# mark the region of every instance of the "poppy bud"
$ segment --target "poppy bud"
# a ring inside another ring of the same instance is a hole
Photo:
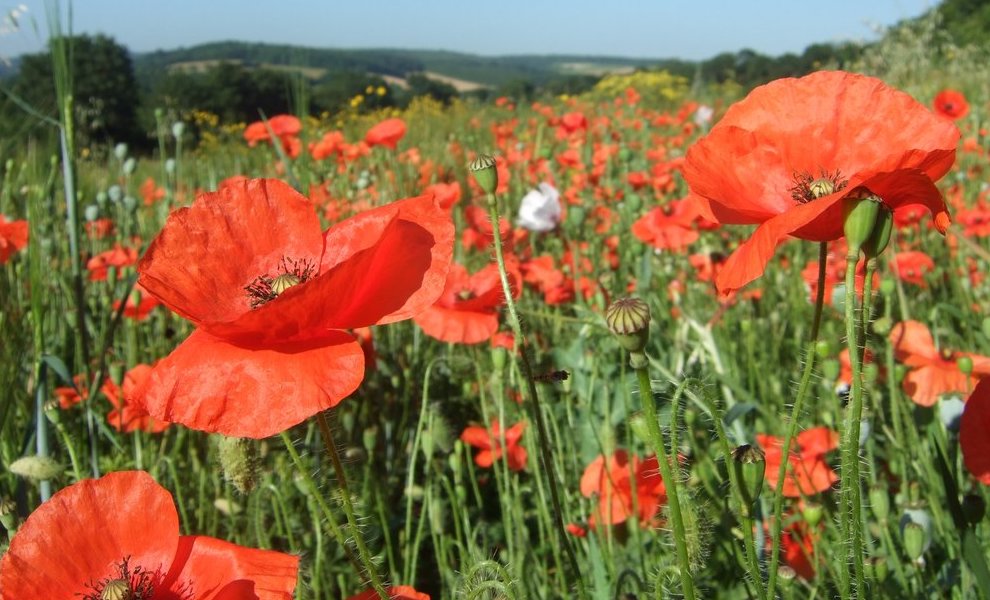
[[[879,285],[881,294],[888,298],[890,296],[895,292],[896,288],[896,284],[893,279],[886,278],[881,281],[880,286]]]
[[[861,198],[857,197],[847,197],[843,202],[843,227],[848,247],[848,259],[858,259],[862,247],[870,239],[876,226],[880,205],[879,201],[872,197]]]
[[[823,340],[821,340],[815,343],[815,352],[818,357],[822,359],[828,358],[831,354],[832,351],[830,342]]]
[[[239,438],[221,436],[219,442],[219,456],[221,468],[225,478],[240,492],[245,494],[253,490],[257,483],[258,460],[256,447],[250,440]]]
[[[889,574],[886,557],[882,556],[877,556],[866,559],[864,563],[865,571],[869,579],[873,579],[879,583],[883,583]]]
[[[965,356],[960,356],[956,361],[957,368],[965,375],[968,376],[972,374],[974,366],[972,358]]]
[[[868,259],[875,258],[884,252],[889,242],[893,225],[892,211],[883,205],[880,205],[875,224],[872,234],[863,246],[863,251]]]
[[[902,529],[903,542],[907,556],[913,561],[917,561],[921,557],[924,552],[926,535],[923,526],[914,522],[908,522]]]
[[[749,515],[759,498],[763,488],[766,465],[765,454],[760,448],[745,443],[732,451],[732,467],[735,471],[739,482],[744,503],[744,510]]]
[[[796,571],[791,567],[787,565],[783,565],[778,568],[777,574],[782,586],[789,586],[793,582],[797,575]]]
[[[892,327],[891,319],[887,317],[880,317],[873,322],[872,329],[877,335],[886,336],[890,331]]]
[[[889,494],[885,486],[878,484],[871,487],[868,494],[871,509],[874,516],[878,521],[883,522],[888,518],[890,506]]]
[[[489,155],[481,154],[475,160],[470,163],[469,167],[479,186],[483,191],[489,194],[495,193],[498,185],[498,175],[495,158]]]
[[[62,467],[52,458],[45,456],[28,456],[15,460],[9,465],[8,470],[12,473],[19,476],[36,481],[41,481],[50,480],[62,473]]]

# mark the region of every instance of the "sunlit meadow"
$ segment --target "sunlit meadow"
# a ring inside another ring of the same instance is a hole
[[[313,116],[261,115],[255,123],[225,123],[212,113],[158,111],[153,152],[76,141],[66,47],[52,44],[60,106],[46,141],[28,137],[6,144],[0,190],[0,598],[171,599],[480,598],[986,598],[990,593],[990,545],[985,514],[990,472],[990,193],[987,178],[989,75],[985,54],[940,40],[936,22],[922,22],[909,31],[892,30],[854,64],[750,90],[653,71],[609,76],[581,95],[440,102],[420,97],[401,110],[366,107],[386,90],[370,88],[339,112]]]

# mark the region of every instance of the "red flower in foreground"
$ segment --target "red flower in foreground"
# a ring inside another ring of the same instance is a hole
[[[22,249],[27,245],[29,234],[29,226],[26,220],[9,221],[4,215],[0,214],[0,264],[6,263],[12,254]]]
[[[474,426],[465,428],[460,437],[462,441],[480,450],[475,456],[475,461],[478,466],[488,468],[505,453],[507,457],[509,468],[519,472],[525,468],[527,459],[527,450],[519,445],[526,423],[522,421],[514,425],[504,433],[505,443],[504,452],[501,440],[502,435],[499,421],[492,421],[491,430],[484,427]]]
[[[271,551],[246,548],[207,536],[180,536],[178,516],[170,493],[142,471],[111,473],[97,480],[83,480],[60,491],[34,511],[12,539],[9,549],[0,560],[0,600],[42,599],[53,600],[64,599],[101,600],[105,598],[130,598],[136,600],[291,600],[296,582],[299,557]],[[119,595],[107,591],[107,586],[120,587]]]
[[[357,215],[322,232],[316,210],[310,201],[281,181],[260,179],[240,182],[199,196],[192,206],[174,211],[138,266],[141,286],[171,309],[198,327],[179,347],[154,367],[147,384],[134,394],[154,418],[231,436],[261,438],[277,433],[337,404],[358,387],[364,376],[364,355],[360,344],[345,330],[408,319],[434,302],[442,290],[452,253],[454,227],[449,215],[428,196],[398,201]]]
[[[838,447],[838,434],[826,427],[818,427],[799,432],[788,456],[789,470],[783,486],[783,496],[797,498],[827,491],[839,478],[825,461],[825,455]],[[764,450],[766,463],[765,478],[771,488],[776,489],[782,456],[783,438],[757,433],[756,440]]]
[[[367,145],[372,147],[380,145],[394,150],[399,142],[405,135],[407,127],[404,121],[399,118],[389,118],[373,126],[366,134],[364,140]]]
[[[871,193],[892,209],[907,204],[923,203],[935,217],[935,224],[943,233],[950,222],[945,203],[934,183],[952,167],[960,133],[952,123],[937,116],[906,94],[898,91],[871,77],[840,72],[818,72],[799,79],[781,79],[755,89],[743,100],[732,106],[709,134],[690,147],[682,170],[692,192],[708,200],[712,214],[721,224],[759,224],[753,235],[732,254],[715,282],[723,295],[760,277],[779,243],[789,236],[816,241],[834,240],[843,236],[842,200]]]
[[[605,456],[599,456],[587,467],[581,479],[580,490],[585,497],[597,496],[598,506],[589,519],[589,525],[595,527],[597,523],[613,524],[622,523],[632,516],[636,516],[641,525],[646,526],[652,522],[661,505],[666,502],[666,494],[656,457],[652,456],[643,461],[633,456],[630,463],[627,452],[619,450],[606,460]],[[636,488],[635,507],[632,486],[633,480]]]
[[[391,600],[430,600],[430,595],[416,591],[412,586],[401,585],[399,586],[391,586],[386,590]],[[348,600],[377,600],[380,596],[372,589],[349,597]]]
[[[958,91],[950,89],[944,89],[935,96],[933,103],[933,107],[937,113],[951,119],[957,120],[966,116],[969,111],[969,104],[964,94]]]
[[[916,404],[926,407],[934,406],[941,394],[952,392],[965,393],[976,385],[979,378],[990,376],[990,358],[970,353],[954,351],[947,348],[937,349],[928,328],[922,323],[915,321],[907,321],[895,324],[889,335],[897,360],[913,369],[904,377],[902,388]],[[957,359],[967,357],[973,361],[973,372],[968,376],[959,369]]]
[[[965,465],[970,472],[984,485],[990,485],[990,377],[980,381],[966,402],[961,421],[959,437]]]
[[[486,341],[498,331],[499,322],[498,308],[505,302],[497,265],[492,263],[474,274],[469,274],[463,266],[455,263],[451,267],[442,293],[436,303],[414,317],[414,321],[428,335],[439,340],[452,343],[473,344]],[[510,257],[505,262],[514,295],[518,296],[521,278],[517,261]]]

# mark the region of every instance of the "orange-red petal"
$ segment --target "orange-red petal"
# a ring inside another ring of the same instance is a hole
[[[181,536],[172,570],[162,583],[162,587],[178,594],[198,600],[292,600],[297,578],[299,557],[278,552],[244,547],[217,539],[203,536]]]
[[[99,479],[81,481],[58,492],[33,512],[20,528],[0,561],[0,597],[8,599],[74,598],[93,591],[86,586],[107,577],[119,576],[118,568],[124,559],[128,559],[130,568],[139,567],[143,570],[167,572],[176,553],[179,535],[178,518],[171,495],[143,471],[110,473]]]
[[[183,424],[191,428],[238,437],[263,438],[280,432],[319,412],[335,406],[358,387],[364,376],[364,356],[360,345],[348,334],[339,331],[317,344],[297,343],[262,349],[249,349],[233,345],[198,329],[167,357],[156,365],[145,387],[137,392],[138,399],[155,419]]]

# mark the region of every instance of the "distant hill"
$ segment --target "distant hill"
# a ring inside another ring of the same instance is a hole
[[[138,81],[148,84],[168,70],[196,71],[224,62],[231,62],[247,67],[301,70],[308,79],[317,81],[329,73],[344,71],[356,71],[403,79],[409,74],[425,72],[442,80],[448,78],[485,87],[497,87],[516,80],[524,80],[539,84],[556,77],[572,75],[599,75],[614,71],[624,71],[651,66],[690,65],[686,62],[654,59],[576,55],[518,55],[493,57],[439,50],[367,49],[332,49],[230,41],[225,41],[172,50],[163,50],[132,55]]]

